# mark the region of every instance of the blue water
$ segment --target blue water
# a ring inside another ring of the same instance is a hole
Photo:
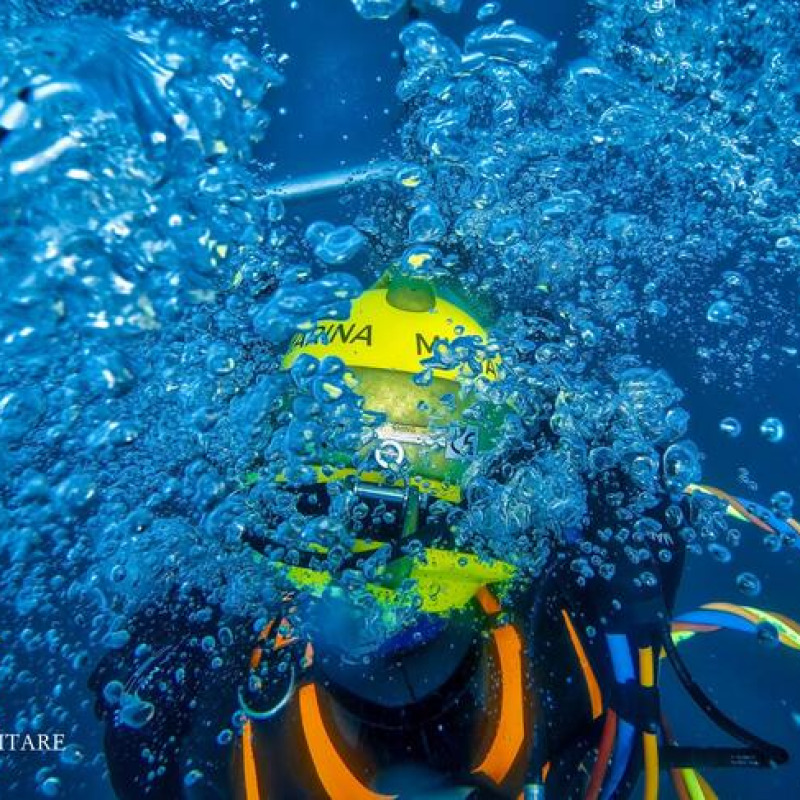
[[[505,1],[495,13],[468,0],[448,13],[425,2],[415,22],[403,8],[387,19],[365,19],[348,0],[144,2],[12,2],[0,9],[0,123],[11,130],[0,143],[0,428],[1,500],[0,731],[64,731],[72,748],[60,759],[38,754],[5,757],[0,796],[110,797],[87,677],[103,653],[125,645],[129,617],[171,585],[203,591],[228,616],[261,617],[280,591],[241,543],[242,532],[263,531],[282,500],[266,487],[278,471],[303,470],[308,454],[297,442],[356,436],[363,423],[347,391],[333,405],[344,422],[334,435],[312,410],[275,418],[289,382],[308,397],[321,390],[317,376],[286,376],[278,367],[281,351],[298,326],[340,312],[393,261],[412,274],[454,277],[500,316],[496,337],[508,369],[494,399],[514,399],[523,424],[546,417],[570,447],[512,463],[501,482],[482,464],[470,513],[460,520],[493,555],[510,553],[531,574],[586,510],[585,480],[604,459],[639,471],[641,493],[630,500],[632,514],[643,510],[650,492],[674,491],[697,478],[768,505],[775,492],[798,493],[798,292],[800,131],[796,2],[624,0],[546,4]],[[687,644],[683,653],[699,680],[729,713],[763,735],[798,753],[798,654],[722,632]],[[735,524],[742,537],[711,524],[698,527],[677,608],[684,611],[714,600],[751,604],[799,618],[796,549],[767,547],[753,527]],[[391,163],[390,178],[310,199],[283,201],[273,188],[279,182],[371,162]],[[798,761],[772,772],[707,772],[723,799],[790,795],[800,779]],[[720,742],[720,735],[668,681],[664,695],[673,725],[687,740]],[[558,321],[546,347],[530,347],[541,313]],[[736,589],[740,573],[755,573],[763,589],[755,599]],[[784,435],[771,443],[759,428],[771,416],[783,422]],[[742,424],[737,438],[719,429],[729,415]],[[243,475],[260,469],[259,485],[243,487]]]

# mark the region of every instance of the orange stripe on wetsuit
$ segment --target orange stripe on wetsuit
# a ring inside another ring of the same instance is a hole
[[[499,786],[506,779],[526,746],[531,726],[528,721],[522,639],[514,625],[507,623],[496,628],[492,633],[500,681],[499,710],[490,743],[480,763],[472,772],[484,775]],[[348,765],[347,760],[335,745],[323,717],[320,699],[320,689],[313,683],[307,683],[299,689],[297,697],[302,730],[314,769],[322,787],[331,800],[390,800],[395,796],[377,793],[364,784]],[[255,731],[250,720],[245,725],[242,738],[244,800],[267,800],[265,793],[260,792],[254,747]],[[493,616],[501,611],[499,602],[488,590],[482,589],[476,597],[486,615]],[[260,664],[261,647],[254,652],[251,662],[253,669]],[[261,640],[268,638],[272,628],[272,623],[262,632]],[[289,642],[275,641],[275,650]]]
[[[602,697],[599,685],[582,643],[566,610],[562,609],[562,615],[574,650],[578,659],[586,684],[590,700],[592,718],[596,719],[602,714],[603,706]]]
[[[316,773],[325,791],[331,800],[388,800],[396,796],[377,793],[366,787],[352,771],[334,744],[323,720],[320,704],[319,689],[314,683],[308,683],[300,688],[298,695],[301,721],[303,732]]]
[[[352,771],[334,743],[323,718],[318,687],[311,682],[299,688],[296,700],[298,707],[302,732],[314,771],[325,793],[330,800],[392,800],[396,796],[377,793],[368,788]],[[256,748],[257,728],[249,719],[244,726],[240,742],[241,752],[241,788],[236,797],[242,800],[268,800],[268,795],[261,783],[264,760]]]
[[[513,624],[507,623],[493,629],[492,636],[498,667],[500,687],[499,709],[490,743],[482,759],[471,772],[484,775],[497,785],[501,785],[506,779],[523,751],[530,737],[523,659],[523,645],[521,636]],[[486,615],[496,615],[500,610],[500,605],[494,596],[484,586],[475,597]]]
[[[244,725],[241,742],[242,752],[242,766],[244,782],[244,800],[266,800],[267,794],[261,791],[259,784],[259,776],[254,749],[254,733],[252,724],[249,719]]]

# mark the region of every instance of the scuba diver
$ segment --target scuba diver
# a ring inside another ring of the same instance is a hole
[[[642,779],[647,800],[658,797],[660,770],[669,768],[678,797],[705,800],[716,796],[696,769],[708,766],[774,766],[787,760],[785,751],[740,727],[716,707],[688,673],[675,644],[694,633],[727,628],[752,631],[767,621],[786,645],[800,649],[800,629],[784,617],[718,603],[675,620],[673,611],[687,547],[677,529],[693,517],[696,503],[713,494],[731,514],[772,532],[800,528],[710,487],[690,486],[685,499],[658,498],[638,547],[663,554],[646,562],[654,580],[638,580],[642,570],[605,531],[615,523],[609,497],[626,492],[625,477],[610,470],[590,487],[585,525],[566,534],[535,579],[522,575],[512,561],[489,558],[456,532],[446,509],[465,507],[471,462],[494,448],[510,409],[490,398],[504,368],[486,327],[455,287],[389,274],[354,300],[347,318],[325,320],[293,336],[282,367],[293,380],[323,372],[334,395],[349,386],[372,423],[372,437],[354,438],[352,452],[315,452],[303,470],[275,474],[271,482],[289,498],[292,512],[343,523],[333,534],[323,524],[315,537],[298,536],[276,519],[265,535],[245,534],[243,542],[282,583],[282,599],[254,631],[252,619],[225,628],[239,658],[221,662],[204,642],[218,631],[219,613],[195,597],[180,597],[143,611],[133,623],[131,643],[106,657],[92,676],[97,713],[106,723],[105,747],[112,785],[119,798],[193,798],[378,800],[382,798],[627,798]],[[678,745],[659,704],[659,664],[665,656],[699,708],[742,746],[704,747]],[[570,564],[588,543],[602,548],[615,567],[614,579],[577,580]],[[307,400],[298,392],[283,403],[290,414]],[[130,705],[149,703],[144,719],[131,719]],[[255,488],[265,480],[258,471],[245,482]]]

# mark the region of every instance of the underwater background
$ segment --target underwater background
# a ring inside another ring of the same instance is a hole
[[[498,345],[512,373],[496,391],[517,398],[523,417],[546,413],[581,454],[568,464],[554,457],[507,475],[507,486],[476,476],[474,528],[489,554],[511,550],[530,571],[585,509],[579,477],[632,458],[644,481],[677,486],[700,480],[789,515],[800,476],[797,447],[800,420],[800,39],[797,0],[566,0],[558,3],[421,0],[413,12],[401,0],[2,1],[0,7],[0,453],[0,731],[64,731],[69,746],[63,754],[7,754],[0,759],[0,797],[110,797],[88,676],[104,653],[128,644],[127,619],[169,586],[201,590],[227,614],[260,617],[279,591],[241,543],[243,533],[264,528],[264,509],[281,503],[264,488],[242,487],[242,477],[254,468],[302,472],[304,446],[333,436],[317,418],[272,419],[287,380],[277,367],[286,342],[305,322],[330,317],[395,261],[410,274],[454,277],[499,314]],[[687,643],[682,651],[697,680],[729,715],[793,753],[789,765],[773,771],[706,771],[722,799],[800,794],[800,655],[764,637],[719,633]],[[740,602],[800,617],[797,544],[739,524],[704,531],[692,542],[678,612],[712,601]],[[725,741],[666,674],[663,703],[680,738],[700,744]],[[598,423],[620,397],[633,411],[614,441],[627,442],[624,452],[601,442]],[[354,170],[340,191],[293,197],[299,179],[337,170]],[[534,355],[529,343],[542,326],[539,311],[561,321]],[[655,442],[678,445],[665,468],[650,459]],[[144,725],[152,709],[132,702],[128,722]],[[293,377],[305,392],[320,393],[315,377]],[[212,646],[225,658],[225,627]]]

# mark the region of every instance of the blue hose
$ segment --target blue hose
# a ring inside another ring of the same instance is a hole
[[[608,800],[614,793],[623,778],[631,757],[635,738],[635,727],[625,720],[620,718],[618,723],[615,747],[612,759],[610,773],[604,785],[600,800]],[[623,685],[635,679],[634,666],[627,637],[622,634],[608,634],[606,637],[611,657],[613,671],[618,684]]]

